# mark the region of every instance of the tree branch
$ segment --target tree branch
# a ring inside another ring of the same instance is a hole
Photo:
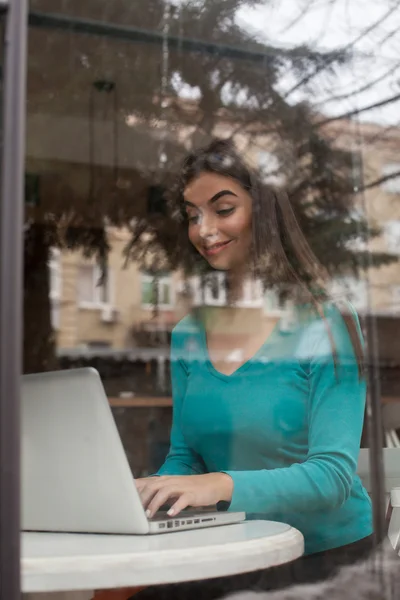
[[[400,99],[400,93],[390,97],[385,100],[377,102],[359,109],[358,108],[347,112],[340,115],[328,118],[318,122],[315,125],[315,127],[320,127],[329,123],[339,120],[347,118],[366,112],[370,110],[384,106],[394,102]]]
[[[377,27],[383,23],[399,8],[400,2],[398,1],[381,17],[371,25],[364,30],[353,40],[336,52],[339,54],[344,54],[348,51],[354,48],[357,43],[370,33]],[[314,72],[307,75],[287,92],[283,96],[286,100],[290,95],[301,87],[306,84],[328,66],[330,62],[334,62],[330,56],[330,60],[326,60],[326,64],[319,65],[315,68]]]
[[[331,96],[318,102],[318,105],[323,105],[334,101],[347,99],[366,91],[378,83],[379,83],[400,68],[400,62],[395,65],[391,67],[386,71],[378,77],[373,80],[350,92],[340,94]]]
[[[314,3],[315,5],[315,0],[308,0],[305,5],[300,11],[284,28],[280,30],[279,34],[281,35],[286,33],[300,22],[303,18],[308,12]]]
[[[381,177],[363,186],[359,191],[364,191],[380,185],[386,182],[396,178],[400,177],[400,170],[395,172]]]
[[[346,50],[351,48],[362,39],[371,32],[386,21],[392,14],[398,10],[400,3],[399,0],[381,17],[371,25],[364,30],[351,42],[347,44],[344,48]]]

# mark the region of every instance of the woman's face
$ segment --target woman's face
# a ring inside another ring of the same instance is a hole
[[[203,172],[188,184],[184,192],[184,199],[189,225],[188,233],[190,241],[196,249],[208,262],[214,269],[226,271],[230,270],[234,271],[244,267],[248,261],[251,249],[252,233],[252,201],[251,197],[236,180],[216,173]]]

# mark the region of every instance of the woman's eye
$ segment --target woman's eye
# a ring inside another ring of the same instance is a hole
[[[234,210],[234,207],[230,207],[232,208],[229,208],[217,210],[217,214],[220,216],[227,216],[231,214]]]
[[[188,222],[193,224],[198,222],[199,216],[197,215],[187,215],[188,221]]]

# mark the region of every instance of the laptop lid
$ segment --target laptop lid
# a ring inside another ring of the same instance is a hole
[[[97,371],[91,368],[84,368],[22,376],[21,435],[22,442],[21,471],[21,521],[23,530],[70,532],[114,533],[148,533],[149,527],[103,386]]]

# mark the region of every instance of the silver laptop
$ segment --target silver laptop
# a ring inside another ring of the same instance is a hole
[[[197,511],[183,513],[174,518],[169,518],[165,513],[150,520],[145,515],[105,392],[97,371],[91,368],[78,369],[22,376],[22,461],[21,470],[22,484],[21,513],[22,529],[26,531],[44,531],[124,534],[151,534],[221,525],[239,522],[245,519],[245,513]]]

